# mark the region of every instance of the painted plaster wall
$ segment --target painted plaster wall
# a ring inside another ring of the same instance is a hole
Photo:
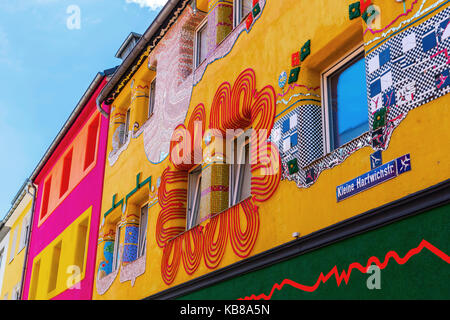
[[[28,193],[22,200],[21,203],[13,214],[10,219],[13,219],[10,234],[12,235],[17,231],[16,243],[13,246],[12,242],[14,237],[12,236],[10,238],[9,248],[15,248],[14,253],[9,250],[5,260],[4,279],[1,287],[1,292],[0,296],[4,297],[7,293],[10,300],[14,291],[21,286],[22,278],[25,260],[26,246],[29,244],[24,242],[22,238],[26,236],[23,232],[24,224],[31,220],[32,198]],[[14,256],[13,260],[10,259],[12,253]]]
[[[281,100],[303,95],[309,101],[299,101],[295,106],[312,105],[321,107],[320,99],[320,87],[320,73],[341,58],[347,51],[364,42],[368,43],[381,34],[364,33],[365,25],[361,19],[349,20],[349,5],[355,1],[336,1],[332,0],[310,1],[287,0],[281,1],[260,1],[262,12],[253,23],[250,32],[246,31],[244,22],[230,34],[194,73],[194,84],[185,122],[185,126],[197,105],[204,104],[208,120],[213,98],[221,83],[228,82],[232,85],[240,73],[249,67],[255,71],[257,91],[269,85],[275,89],[277,105],[275,122],[294,109]],[[406,117],[394,131],[388,147],[383,153],[383,160],[390,161],[406,154],[411,154],[413,170],[399,177],[342,202],[336,202],[336,186],[371,170],[369,157],[375,150],[366,144],[350,154],[343,162],[322,172],[315,183],[307,188],[301,188],[293,181],[284,178],[270,199],[259,204],[260,227],[251,255],[263,252],[292,240],[293,231],[303,236],[426,188],[448,179],[450,170],[448,149],[450,134],[447,129],[450,124],[450,109],[445,106],[449,103],[447,94],[409,112]],[[163,253],[154,236],[161,207],[157,202],[158,179],[170,164],[168,158],[158,164],[151,164],[144,153],[146,143],[142,135],[132,140],[114,164],[107,164],[105,171],[105,185],[102,204],[102,214],[121,215],[122,206],[117,203],[136,187],[136,175],[141,172],[141,181],[151,177],[149,200],[153,205],[149,211],[147,252],[145,273],[136,278],[135,282],[120,281],[120,272],[111,278],[106,288],[99,289],[97,280],[94,290],[94,299],[140,299],[168,288],[161,276],[161,264]],[[281,72],[291,70],[291,54],[297,51],[311,39],[311,54],[302,64],[302,69],[296,86],[287,94],[278,87],[278,79]],[[389,24],[397,25],[417,12],[422,2],[418,1],[409,16],[403,16],[403,5],[390,0],[379,0],[375,3],[382,9],[380,26],[389,29]],[[210,272],[202,260],[196,272],[188,276],[181,264],[171,287]],[[217,269],[239,261],[228,243],[224,255]],[[117,104],[125,103],[130,95],[129,89],[125,88],[116,100]],[[96,269],[103,258],[102,253],[104,244],[100,238]],[[434,1],[441,6],[432,13],[437,14],[449,6],[448,2]],[[112,132],[110,131],[108,141],[108,150],[112,149]],[[310,92],[319,96],[318,101],[311,101]],[[163,128],[166,124],[162,121],[153,125]],[[406,1],[407,8],[412,7],[414,1]],[[366,45],[366,50],[371,49],[377,42]],[[137,72],[146,72],[144,64]],[[205,221],[202,226],[206,226],[210,221]],[[434,3],[430,0],[425,7]],[[420,20],[412,25],[420,25]]]
[[[85,277],[81,281],[80,289],[66,290],[51,298],[56,299],[91,299],[97,236],[100,211],[106,148],[106,138],[108,130],[108,119],[100,118],[97,158],[95,166],[52,213],[42,225],[38,228],[38,219],[34,219],[33,223],[31,241],[27,269],[24,293],[24,299],[28,299],[31,275],[33,270],[33,262],[36,256],[50,244],[65,230],[69,227],[85,212],[92,207],[92,212],[88,234],[89,235]],[[55,163],[61,156],[80,131],[86,124],[88,120],[98,115],[95,103],[96,96],[106,83],[104,79],[91,98],[74,125],[38,176],[35,182],[38,186],[38,190],[35,209],[35,217],[39,215],[42,204],[43,186],[45,179]],[[68,278],[71,274],[66,273],[66,269],[59,272]],[[65,283],[67,279],[57,280]],[[45,277],[49,275],[39,275]]]
[[[3,285],[5,268],[7,263],[7,256],[9,240],[9,231],[0,242],[0,253],[3,249],[3,258],[0,264],[0,289],[1,289]],[[0,298],[3,299],[4,297],[5,296],[1,296]]]

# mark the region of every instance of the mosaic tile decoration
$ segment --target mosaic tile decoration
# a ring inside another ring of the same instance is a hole
[[[450,8],[447,8],[418,26],[410,28],[390,39],[366,57],[366,73],[368,86],[367,90],[369,106],[369,124],[371,128],[377,125],[375,115],[386,108],[386,122],[381,143],[373,143],[374,149],[386,149],[393,131],[406,116],[410,110],[427,103],[450,92],[450,79],[449,75],[450,57],[448,52],[450,48]]]
[[[362,148],[370,146],[375,150],[387,150],[393,131],[407,115],[409,111],[444,95],[450,92],[450,8],[446,8],[441,12],[430,18],[418,26],[410,28],[391,38],[366,56],[366,69],[368,104],[369,126],[374,131],[367,132],[328,154],[323,155],[321,108],[315,105],[316,111],[307,116],[301,115],[301,111],[305,106],[298,107],[278,120],[275,124],[271,136],[271,140],[276,142],[282,159],[283,172],[282,179],[296,182],[297,186],[301,188],[307,188],[313,185],[322,171],[332,168],[346,160],[350,155]],[[297,158],[299,171],[289,175],[289,162]],[[295,123],[295,118],[303,119],[304,123]],[[310,143],[303,145],[302,136]]]

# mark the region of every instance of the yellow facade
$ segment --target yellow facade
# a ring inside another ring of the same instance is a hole
[[[449,178],[450,169],[450,130],[449,96],[442,96],[409,112],[407,116],[394,131],[388,147],[383,153],[383,158],[390,161],[408,153],[413,160],[413,170],[399,177],[342,202],[336,202],[336,186],[371,170],[369,158],[374,151],[369,145],[359,149],[338,165],[322,172],[315,183],[308,188],[298,188],[295,182],[282,180],[271,198],[258,204],[260,224],[258,235],[250,256],[258,254],[292,241],[293,233],[298,232],[302,237],[434,185]],[[323,0],[313,1],[285,0],[281,1],[267,0],[262,8],[262,13],[254,23],[250,31],[241,33],[228,53],[208,64],[201,79],[193,88],[184,123],[185,127],[197,105],[204,104],[208,120],[213,99],[220,85],[227,81],[232,85],[245,69],[252,68],[256,76],[256,89],[260,90],[267,86],[273,86],[277,95],[284,93],[278,86],[278,77],[281,71],[291,69],[291,55],[302,47],[307,41],[311,40],[311,55],[302,63],[298,84],[306,88],[321,87],[321,73],[355,47],[365,44],[366,52],[384,40],[378,34],[364,33],[366,26],[362,19],[349,20],[348,13],[350,1]],[[102,205],[103,224],[101,228],[97,258],[97,270],[103,258],[103,246],[108,237],[115,234],[117,223],[125,224],[130,214],[138,215],[140,207],[149,202],[147,230],[147,241],[144,270],[130,281],[121,279],[120,270],[102,279],[102,290],[99,289],[99,276],[95,281],[93,299],[141,299],[214,271],[202,262],[192,276],[186,273],[181,262],[173,282],[167,286],[161,275],[163,251],[158,245],[155,234],[161,207],[157,200],[158,182],[166,168],[172,164],[167,156],[160,162],[150,160],[144,149],[149,145],[168,141],[146,141],[145,128],[144,133],[130,136],[127,144],[113,160],[107,160]],[[149,82],[154,75],[145,62],[114,100],[109,133],[107,154],[113,154],[113,137],[117,126],[113,123],[120,113],[124,114],[131,104],[132,89],[130,83]],[[396,25],[417,13],[420,7],[411,0],[405,2],[406,8],[414,8],[407,16],[394,20],[404,12],[404,4],[389,0],[378,0],[374,3],[381,9],[378,29],[386,28],[393,20]],[[241,260],[233,251],[228,241],[223,257],[215,270],[228,266]],[[275,122],[292,110],[285,103],[277,103]],[[136,108],[131,107],[131,130],[134,122],[142,121]],[[435,15],[444,10],[450,5],[442,4],[433,8]],[[165,122],[153,122],[151,117],[147,126],[165,127]],[[295,89],[298,94],[306,95],[312,93],[306,89]],[[320,101],[304,103],[321,106]],[[200,223],[204,228],[211,221],[207,220]],[[417,21],[408,27],[418,26],[423,21]],[[164,100],[154,108],[164,108]],[[139,127],[147,125],[139,123]],[[320,95],[319,89],[315,94]]]
[[[70,288],[77,288],[77,286],[85,277],[86,263],[88,248],[87,243],[92,211],[92,206],[81,215],[54,240],[33,259],[33,272],[31,278],[29,300],[49,300]]]
[[[13,300],[17,300],[20,298],[20,294],[26,253],[26,248],[28,244],[27,238],[31,220],[31,214],[33,199],[29,194],[26,194],[7,221],[7,226],[11,226],[10,235],[8,248],[8,252],[6,256],[4,277],[0,296],[4,299]]]

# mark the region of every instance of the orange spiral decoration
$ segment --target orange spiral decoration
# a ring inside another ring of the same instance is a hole
[[[255,201],[262,202],[266,201],[271,198],[278,187],[281,179],[281,162],[278,150],[276,146],[270,142],[268,142],[255,152],[251,154],[253,159],[256,153],[259,157],[259,161],[256,163],[252,161],[251,172],[252,170],[251,187],[251,193]]]
[[[205,228],[197,227],[185,233],[187,190],[188,172],[195,164],[195,159],[201,159],[203,141],[196,141],[195,137],[204,135],[206,127],[206,113],[204,105],[200,104],[195,107],[186,126],[182,123],[174,130],[170,147],[170,160],[174,168],[174,172],[167,168],[163,173],[158,193],[161,210],[157,220],[156,231],[156,242],[164,250],[161,265],[161,272],[164,282],[168,285],[174,282],[181,260],[187,274],[192,275],[197,271],[202,260],[210,270],[218,267],[225,253],[228,239],[235,254],[242,259],[248,257],[254,248],[260,228],[260,219],[258,209],[255,203],[265,201],[272,197],[278,187],[281,177],[281,162],[277,147],[267,141],[274,124],[276,111],[276,94],[273,86],[266,86],[261,91],[256,90],[256,77],[253,69],[246,69],[238,77],[233,86],[227,82],[222,83],[217,90],[212,102],[209,118],[209,126],[213,134],[216,130],[225,136],[227,129],[236,130],[252,127],[251,146],[252,171],[251,186],[252,197],[238,205],[210,219]],[[245,219],[245,228],[241,226],[241,220]],[[196,122],[202,122],[200,127]],[[172,184],[178,184],[175,188]]]
[[[213,218],[212,218],[205,228],[203,252],[204,260],[206,265],[209,269],[213,269],[217,268],[221,261],[225,252],[227,239],[227,218],[226,214],[221,214]],[[215,240],[216,236],[217,232],[217,239]]]
[[[241,258],[245,258],[249,256],[255,244],[259,232],[260,224],[259,213],[251,197],[249,199],[243,202],[238,206],[229,209],[227,213],[228,219],[229,237],[234,253]],[[243,232],[241,228],[241,217],[240,210],[242,207],[246,221],[246,227]]]
[[[230,103],[230,97],[231,87],[229,83],[225,81],[218,89],[215,95],[211,106],[210,121],[210,129],[216,129],[220,130],[223,135],[226,133],[226,129],[224,129],[223,122],[226,122],[227,117],[227,113],[232,113],[228,110]]]
[[[180,263],[181,251],[181,238],[176,238],[176,239],[169,241],[163,250],[163,253],[161,265],[161,273],[164,283],[168,285],[172,284],[178,272],[179,267]],[[171,255],[172,257],[171,262],[170,259]]]
[[[188,275],[192,275],[198,268],[201,262],[203,254],[203,235],[200,227],[196,227],[187,232],[183,235],[181,253],[183,264],[185,270]]]
[[[186,217],[186,210],[185,205],[187,197],[187,188],[181,188],[169,190],[168,185],[175,183],[183,183],[187,184],[187,172],[171,171],[166,167],[161,177],[161,183],[158,191],[159,203],[162,209],[158,215],[155,234],[157,243],[159,247],[163,248],[168,240],[178,235],[182,232],[184,232]],[[171,224],[167,227],[165,226]]]

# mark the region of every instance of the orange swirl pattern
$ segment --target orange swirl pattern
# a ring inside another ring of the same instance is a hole
[[[198,268],[201,262],[203,254],[203,235],[201,227],[197,227],[187,232],[181,237],[182,239],[181,255],[183,263],[184,269],[188,275],[192,275]]]
[[[256,203],[268,200],[275,192],[279,184],[281,176],[281,163],[277,147],[267,140],[274,123],[276,111],[276,96],[274,88],[268,85],[258,92],[255,88],[256,82],[255,72],[251,69],[246,69],[239,75],[232,88],[229,82],[224,82],[217,90],[212,102],[209,125],[213,133],[216,129],[224,136],[227,129],[244,129],[251,126],[253,130],[251,138],[252,144],[251,152],[252,164],[251,197],[240,204],[210,219],[204,229],[200,226],[184,233],[186,217],[187,180],[188,172],[194,165],[193,159],[196,152],[201,150],[203,143],[199,146],[194,145],[194,136],[198,136],[200,128],[195,121],[201,121],[202,137],[206,126],[206,112],[203,104],[199,104],[191,114],[187,127],[183,123],[174,130],[170,149],[171,155],[170,160],[176,170],[172,171],[168,168],[163,173],[159,190],[159,202],[162,209],[158,217],[156,235],[158,245],[164,249],[161,270],[163,280],[168,286],[174,281],[181,261],[187,274],[192,275],[197,271],[202,260],[208,269],[216,269],[223,259],[229,239],[234,253],[241,258],[249,257],[254,247],[260,230],[260,218]],[[183,154],[192,147],[194,147],[194,152]],[[179,184],[175,187],[168,188],[172,184]]]
[[[181,253],[181,238],[177,238],[167,243],[163,250],[163,253],[161,267],[161,274],[164,282],[169,285],[173,282],[178,272],[179,267],[180,263]],[[173,258],[170,260],[171,256]]]
[[[264,202],[271,198],[278,187],[281,179],[281,159],[277,148],[273,143],[269,142],[263,144],[260,142],[257,150],[252,150],[252,164],[251,169],[252,173],[251,184],[251,193],[255,201]],[[254,160],[257,156],[258,161]]]
[[[227,214],[219,214],[210,220],[210,222],[206,225],[205,229],[204,240],[204,249],[203,251],[205,264],[209,269],[213,269],[217,268],[221,261],[225,252],[228,232],[227,223]]]
[[[162,209],[157,220],[155,236],[158,246],[162,248],[166,245],[167,241],[175,237],[184,231],[186,218],[186,209],[185,205],[187,197],[187,188],[174,188],[169,191],[169,185],[177,183],[187,185],[187,175],[185,172],[175,171],[171,171],[167,167],[162,174],[160,187],[158,188],[159,202]]]
[[[194,110],[188,123],[187,129],[184,124],[181,124],[176,127],[172,135],[170,147],[170,160],[176,169],[184,171],[189,171],[196,164],[195,160],[199,159],[201,162],[202,156],[202,138],[205,132],[206,124],[206,112],[203,104],[199,104]],[[197,123],[202,127],[198,127]]]
[[[258,210],[251,197],[240,204],[240,205],[229,209],[226,215],[228,216],[228,227],[231,246],[235,254],[241,258],[245,258],[249,256],[256,242],[260,226],[260,222]],[[240,210],[242,207],[246,222],[246,226],[243,232],[241,228],[241,217]]]

